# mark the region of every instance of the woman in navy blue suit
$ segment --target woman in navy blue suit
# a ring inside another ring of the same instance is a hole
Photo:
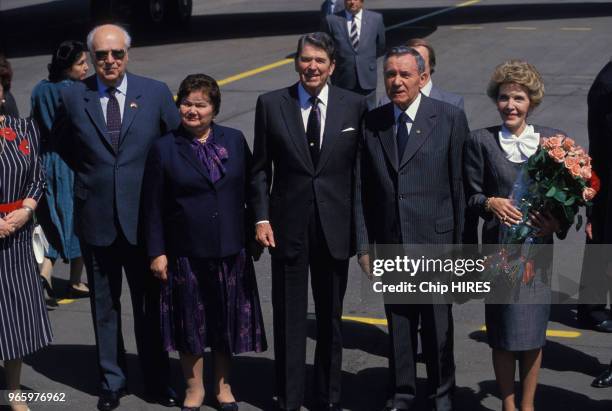
[[[239,409],[228,382],[231,355],[251,351],[260,352],[267,349],[252,260],[246,249],[247,229],[253,227],[246,204],[251,154],[242,131],[214,124],[213,119],[220,109],[220,90],[215,80],[205,74],[194,74],[185,78],[179,88],[177,99],[181,120],[180,128],[155,142],[148,156],[143,185],[143,226],[152,273],[162,281],[161,327],[166,351],[179,351],[187,386],[183,410],[197,410],[205,398],[202,378],[203,354],[206,347],[211,347],[214,355],[216,399],[220,410],[233,411]]]

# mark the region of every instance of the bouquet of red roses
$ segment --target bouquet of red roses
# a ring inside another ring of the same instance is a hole
[[[535,228],[528,224],[529,213],[535,211],[547,211],[564,227],[572,226],[577,216],[576,230],[582,225],[582,216],[577,214],[581,206],[590,206],[600,187],[600,181],[591,166],[591,158],[582,147],[575,144],[574,139],[559,134],[541,140],[540,146],[524,165],[519,178],[515,184],[512,196],[516,207],[520,210],[523,216],[522,220],[505,231],[503,244],[521,244],[534,234]]]

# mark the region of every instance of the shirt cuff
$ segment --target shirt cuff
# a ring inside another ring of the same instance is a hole
[[[258,221],[254,224],[256,225],[259,225],[265,223],[269,223],[269,220],[260,220],[262,221]]]

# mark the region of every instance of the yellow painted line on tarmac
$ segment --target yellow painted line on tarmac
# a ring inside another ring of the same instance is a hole
[[[581,332],[575,331],[561,330],[557,330],[547,329],[546,334],[547,337],[571,338],[577,338],[581,336],[582,334]],[[482,326],[479,331],[486,331],[486,326]]]
[[[70,304],[75,302],[77,300],[75,299],[61,299],[57,300],[57,303],[61,305]]]
[[[220,80],[218,83],[219,86],[223,86],[236,81],[253,76],[266,71],[292,63],[295,60],[288,58],[286,58],[260,67],[237,74]]]
[[[534,31],[538,29],[535,27],[516,26],[509,26],[504,28],[507,30],[511,30],[524,31]]]
[[[563,27],[559,29],[563,31],[590,31],[593,29],[590,27]]]
[[[441,14],[449,12],[459,8],[467,7],[481,2],[483,0],[470,0],[439,10],[417,17],[410,20],[393,25],[386,28],[386,31],[388,31],[409,25],[416,22]]]
[[[387,326],[387,320],[385,319],[374,318],[364,317],[346,316],[342,316],[343,321],[349,321],[367,324],[372,325],[380,325]]]

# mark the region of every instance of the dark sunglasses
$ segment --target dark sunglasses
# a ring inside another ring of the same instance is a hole
[[[95,59],[98,61],[104,61],[107,57],[109,53],[111,54],[114,59],[118,60],[122,60],[126,55],[126,50],[122,49],[113,49],[111,50],[98,50],[94,51]]]

